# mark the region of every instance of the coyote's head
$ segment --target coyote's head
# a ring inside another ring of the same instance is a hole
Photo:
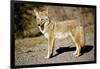
[[[50,20],[48,16],[48,9],[46,8],[44,9],[43,7],[41,11],[41,9],[34,9],[34,12],[36,16],[37,25],[43,30],[44,30],[44,27],[48,25],[50,22]]]

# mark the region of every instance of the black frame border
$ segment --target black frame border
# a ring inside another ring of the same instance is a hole
[[[10,52],[11,56],[10,54],[10,67],[11,69],[18,68],[23,68],[38,67],[43,67],[54,66],[69,65],[85,64],[90,64],[97,63],[97,51],[96,46],[97,48],[96,37],[96,14],[97,16],[96,12],[97,14],[96,9],[97,9],[96,5],[86,5],[74,4],[70,4],[58,3],[54,3],[50,2],[52,3],[48,2],[42,2],[28,1],[20,1],[12,0],[14,1],[11,0],[10,5],[10,23],[11,21],[10,26],[10,46],[11,48]],[[36,4],[45,5],[58,6],[62,6],[77,7],[83,7],[94,8],[95,10],[95,14],[94,18],[95,16],[94,20],[95,18],[94,31],[94,39],[95,49],[94,53],[95,59],[94,61],[88,61],[84,62],[86,61],[82,62],[78,62],[64,63],[59,63],[47,64],[43,64],[29,65],[21,65],[15,66],[15,49],[14,34],[14,29],[13,31],[14,27],[14,7],[13,7],[15,3],[29,3]]]

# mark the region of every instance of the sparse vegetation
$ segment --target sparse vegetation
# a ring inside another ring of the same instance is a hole
[[[15,43],[16,47],[29,46],[35,46],[41,44],[46,44],[47,42],[46,38],[43,36],[41,36],[39,37],[28,38],[20,39],[15,40]]]
[[[29,4],[19,4],[17,3],[13,6],[15,7],[14,10],[14,27],[15,35],[15,39],[28,37],[32,37],[37,35],[37,33],[38,35],[40,31],[38,29],[36,24],[36,20],[34,16],[32,15],[33,11],[33,5]],[[29,14],[29,12],[30,12],[30,13]],[[34,32],[36,33],[33,33]]]
[[[85,33],[94,33],[94,25],[88,25],[90,26],[86,26],[85,29]]]

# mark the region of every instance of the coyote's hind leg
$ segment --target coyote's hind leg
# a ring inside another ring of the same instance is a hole
[[[76,46],[76,50],[73,54],[77,56],[77,57],[81,55],[80,51],[81,51],[80,38],[80,37],[77,32],[73,34],[71,34],[72,39],[74,42]]]

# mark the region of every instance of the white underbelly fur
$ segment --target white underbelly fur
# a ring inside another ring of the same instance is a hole
[[[54,35],[55,33],[55,38],[59,39],[63,39],[69,36],[71,34],[68,32],[63,32],[65,33],[61,32],[55,32]]]
[[[55,38],[58,39],[62,39],[67,38],[70,34],[70,32],[63,32],[65,33],[59,32],[55,32],[54,35]],[[47,39],[48,37],[48,33],[44,33],[44,35]]]

